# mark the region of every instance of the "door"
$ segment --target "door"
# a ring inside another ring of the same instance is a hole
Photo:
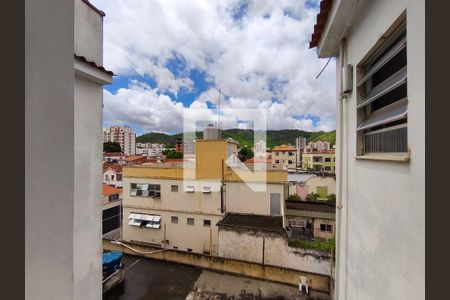
[[[280,193],[270,193],[270,215],[273,216],[279,216],[281,215],[280,198]]]

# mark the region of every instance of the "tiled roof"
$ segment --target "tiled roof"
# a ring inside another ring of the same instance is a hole
[[[146,160],[146,156],[130,156],[123,158],[120,160],[125,161],[131,161],[142,160]]]
[[[110,185],[103,184],[103,196],[108,196],[122,193],[122,188],[117,188]]]
[[[296,147],[295,147],[291,145],[284,145],[284,144],[280,146],[276,146],[271,150],[274,151],[296,151]]]
[[[118,152],[104,152],[103,155],[106,156],[125,156],[124,153]]]
[[[95,68],[96,68],[104,73],[111,76],[115,76],[115,75],[112,71],[108,70],[107,70],[102,66],[97,65],[95,62],[87,60],[87,58],[83,56],[80,56],[76,54],[74,54],[75,59],[79,59],[78,60],[90,65]]]
[[[312,48],[317,47],[319,42],[326,22],[328,17],[329,11],[331,10],[331,6],[332,0],[322,0],[320,3],[320,11],[318,15],[317,16],[316,24],[314,26],[314,31],[311,37],[311,42],[310,40],[309,48]]]
[[[249,159],[243,162],[246,164],[251,163],[265,163],[270,164],[272,162],[271,158],[264,158],[258,157],[254,157]]]
[[[103,165],[103,172],[104,172],[109,169],[117,173],[122,173],[122,166],[117,164],[113,164],[105,163]]]

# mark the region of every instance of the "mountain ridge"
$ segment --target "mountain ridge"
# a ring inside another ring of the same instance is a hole
[[[336,130],[327,132],[323,131],[312,132],[294,129],[283,129],[281,130],[267,130],[266,135],[267,147],[272,148],[277,145],[288,144],[295,145],[295,139],[298,137],[306,137],[307,141],[308,142],[320,140],[329,142],[333,145],[335,144],[336,136]],[[174,147],[177,138],[183,138],[183,133],[179,133],[170,135],[169,134],[154,132],[149,132],[136,137],[136,143],[159,143],[164,144],[167,146]],[[221,130],[221,134],[222,138],[232,138],[238,142],[241,147],[245,146],[249,147],[253,147],[253,142],[254,132],[250,129],[228,129],[226,130]],[[203,138],[203,132],[199,131],[195,133],[197,138]]]

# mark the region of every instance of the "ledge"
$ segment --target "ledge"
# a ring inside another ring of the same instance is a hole
[[[355,156],[355,159],[362,160],[371,160],[386,161],[405,162],[409,162],[411,159],[409,154],[395,155],[384,154],[380,154],[378,155],[361,155]]]

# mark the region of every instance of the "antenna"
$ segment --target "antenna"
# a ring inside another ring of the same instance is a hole
[[[221,91],[219,87],[219,91],[218,89],[219,93],[218,104],[218,137],[220,140],[221,136],[220,127],[221,126],[220,121],[220,101]]]

